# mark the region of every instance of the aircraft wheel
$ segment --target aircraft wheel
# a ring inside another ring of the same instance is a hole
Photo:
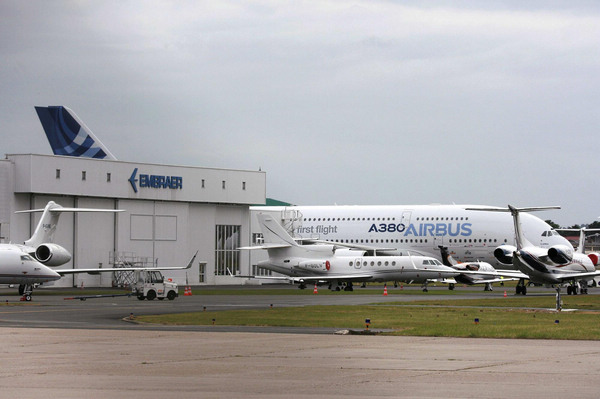
[[[25,295],[25,300],[28,302],[32,300],[32,299],[31,295]]]
[[[176,294],[175,291],[169,291],[167,295],[167,299],[170,300],[174,300],[176,298]]]
[[[451,283],[448,285],[448,289],[450,290],[454,290],[455,286],[453,283]]]
[[[151,301],[155,299],[156,297],[157,296],[155,291],[154,290],[150,290],[149,292],[148,290],[147,296],[146,296],[149,301]]]
[[[24,284],[20,284],[18,290],[19,295],[23,295],[25,291],[25,286]]]
[[[526,286],[523,286],[521,291],[522,295],[526,295],[527,294],[527,290]]]
[[[567,288],[567,294],[570,295],[572,294],[572,288],[573,287],[569,286]]]

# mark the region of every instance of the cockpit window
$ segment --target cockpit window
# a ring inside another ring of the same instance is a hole
[[[542,234],[543,237],[557,236],[560,234],[557,231],[553,230],[549,231],[544,231]]]

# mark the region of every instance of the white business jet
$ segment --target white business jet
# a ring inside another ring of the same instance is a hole
[[[60,214],[64,212],[122,212],[122,210],[99,209],[89,208],[66,208],[50,200],[44,209],[17,211],[17,213],[34,212],[43,212],[32,237],[23,244],[0,244],[0,284],[19,284],[19,291],[25,301],[30,301],[34,285],[58,280],[66,274],[84,273],[95,274],[109,272],[158,270],[177,270],[190,268],[197,254],[193,256],[187,266],[177,267],[150,267],[96,268],[82,269],[54,270],[49,267],[60,266],[70,261],[72,256],[68,250],[54,242],[54,236]]]
[[[600,271],[596,271],[595,266],[591,258],[587,256],[582,252],[574,252],[572,246],[560,245],[544,248],[534,245],[524,237],[520,217],[522,212],[552,209],[561,209],[557,207],[547,207],[517,208],[508,204],[508,208],[490,208],[486,209],[478,208],[477,211],[502,212],[510,212],[513,219],[516,238],[516,247],[505,245],[498,247],[494,252],[497,259],[503,264],[511,264],[526,275],[532,283],[553,285],[557,293],[557,310],[561,309],[561,284],[568,283],[570,294],[582,282],[587,286],[587,281],[600,275]],[[517,294],[526,294],[526,287],[522,278],[517,286]]]
[[[528,276],[521,272],[513,270],[498,270],[488,263],[479,261],[473,262],[466,262],[462,263],[455,260],[449,252],[447,247],[440,246],[440,251],[442,258],[442,263],[460,272],[479,272],[479,274],[461,274],[451,279],[446,279],[441,282],[449,284],[449,289],[453,290],[456,283],[471,285],[484,284],[484,291],[493,291],[492,283],[503,283],[507,281],[519,280],[521,278],[528,278]]]
[[[353,282],[382,282],[393,281],[420,282],[424,284],[424,291],[427,291],[427,281],[455,276],[460,273],[442,264],[437,259],[406,250],[402,255],[384,256],[347,246],[324,244],[299,245],[271,215],[258,213],[257,217],[263,233],[264,241],[263,245],[256,247],[247,247],[241,249],[267,249],[269,259],[258,263],[259,267],[285,275],[281,277],[265,277],[268,278],[292,281],[300,284],[300,288],[305,288],[307,283],[329,282],[331,290],[340,290],[340,286],[345,283],[345,291],[353,291]]]

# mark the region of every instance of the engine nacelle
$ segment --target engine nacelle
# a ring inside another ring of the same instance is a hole
[[[494,250],[494,255],[497,260],[502,264],[508,265],[512,265],[513,254],[517,249],[516,247],[508,245],[501,245]]]
[[[59,266],[65,264],[71,260],[71,254],[64,248],[56,244],[49,243],[47,244],[42,244],[36,249],[35,253],[35,257],[39,262],[44,264],[48,266]]]
[[[596,253],[589,253],[588,256],[594,266],[597,266],[600,259],[600,254]]]
[[[571,262],[573,258],[573,249],[565,245],[556,245],[548,249],[548,256],[553,263],[560,264],[565,264]]]
[[[299,262],[297,267],[303,269],[311,271],[322,272],[326,272],[330,270],[331,265],[329,261],[325,260],[320,260],[314,259],[316,260],[307,260]]]

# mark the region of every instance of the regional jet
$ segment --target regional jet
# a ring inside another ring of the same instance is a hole
[[[60,266],[70,261],[72,256],[68,250],[54,242],[54,236],[60,214],[64,212],[123,212],[119,210],[86,208],[66,208],[50,200],[44,209],[17,211],[17,213],[34,212],[43,212],[32,237],[21,244],[0,244],[0,284],[19,284],[19,294],[23,295],[23,300],[31,301],[34,285],[55,281],[67,274],[85,273],[94,274],[109,272],[160,270],[176,270],[187,269],[191,267],[196,256],[197,252],[186,266],[176,267],[141,267],[70,269],[66,270],[54,270],[49,267]]]
[[[258,263],[259,267],[285,275],[285,277],[269,277],[276,279],[292,281],[300,284],[300,288],[305,288],[307,283],[329,283],[332,290],[338,290],[345,282],[345,291],[353,291],[353,282],[382,282],[393,281],[420,282],[424,284],[423,290],[427,292],[427,281],[457,276],[459,272],[442,264],[439,260],[410,251],[387,256],[381,255],[354,247],[321,243],[305,245],[298,244],[270,214],[258,214],[257,216],[264,238],[263,244],[257,247],[247,247],[239,249],[267,249],[269,259]]]

